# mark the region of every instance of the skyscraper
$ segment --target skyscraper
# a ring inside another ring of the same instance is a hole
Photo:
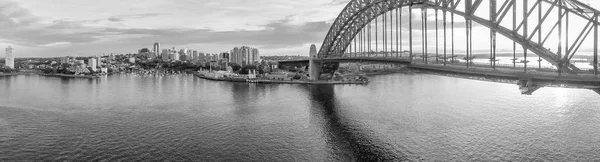
[[[14,57],[12,53],[13,51],[13,49],[10,45],[7,49],[6,47],[6,55],[5,62],[5,66],[7,66],[13,69],[14,69]]]
[[[235,48],[231,51],[230,55],[231,53],[230,58],[231,56],[230,61],[230,62],[235,63],[241,66],[242,65],[241,56],[241,52],[239,47],[233,47]]]
[[[152,58],[157,57],[159,54],[160,56],[161,48],[160,50],[160,45],[158,42],[154,43],[153,49],[154,55],[150,57]]]
[[[257,48],[252,48],[251,55],[252,55],[251,60],[250,64],[251,62],[251,64],[255,62],[260,62],[260,58],[259,51]]]
[[[241,56],[242,64],[241,64],[242,66],[249,65],[250,58],[251,54],[251,48],[247,46],[242,46],[240,50],[241,50]]]
[[[178,52],[177,54],[177,52],[173,46],[172,54],[172,58],[170,58],[176,61],[179,61],[180,60],[180,56]]]
[[[201,61],[205,61],[206,58],[205,53],[201,52],[199,52],[198,60]]]
[[[96,56],[96,60],[97,62],[96,66],[98,67],[102,67],[102,62],[100,57],[98,56]]]
[[[247,46],[243,46],[241,47],[235,47],[230,51],[228,59],[230,63],[235,63],[242,66],[254,64],[256,62],[260,62],[260,57],[259,50],[256,48],[252,48]]]
[[[198,51],[196,50],[195,49],[192,53],[192,59],[193,61],[197,61],[198,59]]]

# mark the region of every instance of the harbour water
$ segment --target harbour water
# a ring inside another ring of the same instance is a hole
[[[0,161],[93,161],[97,160],[112,161],[307,161],[363,161],[367,160],[482,161],[536,161],[540,160],[563,161],[600,161],[600,95],[589,90],[542,88],[529,97],[521,95],[516,85],[486,82],[424,74],[396,74],[371,77],[369,85],[327,85],[255,84],[209,81],[189,75],[150,77],[123,74],[106,76],[100,79],[62,78],[32,75],[0,77]]]

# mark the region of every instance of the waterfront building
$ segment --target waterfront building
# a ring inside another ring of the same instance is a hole
[[[13,48],[10,46],[9,45],[7,49],[6,47],[6,55],[5,62],[5,66],[7,66],[13,69],[14,69],[14,63]]]
[[[260,62],[260,57],[259,50],[256,48],[252,48],[247,46],[244,46],[240,47],[234,47],[234,49],[228,54],[229,56],[229,60],[231,63],[235,63],[242,66],[249,65],[253,64],[257,62]]]
[[[73,72],[75,72],[75,75],[90,73],[89,69],[84,66],[86,65],[81,65],[83,66],[77,66],[73,68],[72,69]],[[82,60],[77,60],[80,61],[84,61]]]
[[[96,72],[97,70],[97,63],[98,63],[96,59],[95,58],[91,58],[89,59],[88,60],[88,66],[93,70],[91,71]]]

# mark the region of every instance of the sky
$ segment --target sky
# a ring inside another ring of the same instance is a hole
[[[161,42],[161,48],[188,48],[210,53],[216,53],[228,51],[237,46],[245,45],[259,48],[262,55],[307,55],[311,44],[321,44],[332,23],[345,6],[350,0],[180,0],[104,0],[100,1],[66,0],[57,1],[47,0],[0,0],[0,47],[12,46],[17,57],[85,56],[115,53],[135,53],[142,48],[152,48],[153,42]],[[476,26],[475,35],[489,35],[489,29]],[[600,6],[600,0],[581,0],[594,6]],[[456,42],[460,42],[465,37],[458,34]],[[486,40],[474,42],[483,44],[476,47],[484,47]],[[429,12],[428,17],[434,17],[433,12]],[[484,8],[480,12],[488,12]],[[429,34],[430,38],[435,34]]]
[[[75,55],[83,56],[110,53],[134,53],[143,48],[152,48],[153,42],[161,42],[161,48],[189,48],[211,53],[217,53],[231,50],[233,47],[245,45],[259,48],[262,55],[307,55],[310,44],[321,44],[332,22],[347,3],[347,0],[187,0],[104,0],[100,1],[62,0],[60,2],[48,0],[0,0],[0,47],[13,46],[15,55],[40,57]]]

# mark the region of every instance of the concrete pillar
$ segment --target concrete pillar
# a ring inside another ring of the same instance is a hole
[[[321,74],[322,63],[317,61],[317,52],[316,47],[313,43],[310,48],[309,61],[309,79],[312,80],[319,80],[319,78]]]

